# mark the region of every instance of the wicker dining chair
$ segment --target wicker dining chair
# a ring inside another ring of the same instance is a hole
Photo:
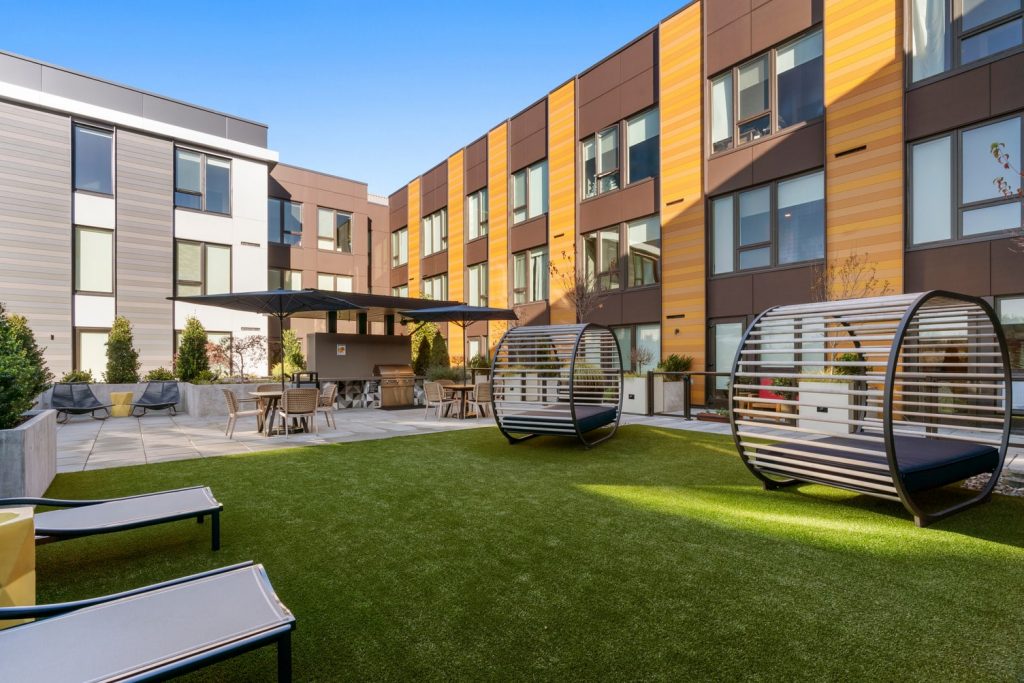
[[[314,433],[318,433],[316,417],[319,399],[319,391],[313,387],[304,389],[285,389],[277,414],[281,417],[286,437],[289,432],[289,421],[293,418],[305,418]]]
[[[431,408],[433,407],[435,411],[435,415],[438,420],[442,417],[442,413],[446,411],[456,403],[455,399],[447,397],[443,385],[438,382],[426,382],[424,385],[425,401],[426,406],[424,418],[429,414]]]
[[[228,406],[228,420],[225,433],[229,438],[233,438],[233,433],[238,417],[253,416],[261,416],[262,410],[257,404],[256,408],[241,410],[239,405],[244,402],[253,402],[257,399],[239,399],[230,389],[222,389]]]
[[[492,387],[490,382],[478,382],[468,400],[467,405],[473,407],[477,417],[489,415],[491,411]]]
[[[336,424],[334,418],[334,413],[336,406],[336,400],[338,393],[338,384],[334,383],[329,383],[324,385],[319,396],[317,408],[317,412],[324,414],[328,426],[336,429]]]

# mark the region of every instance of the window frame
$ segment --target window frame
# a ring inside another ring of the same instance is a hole
[[[615,271],[609,270],[594,273],[593,282],[594,287],[601,293],[620,293],[626,291],[638,291],[660,287],[663,279],[663,255],[659,253],[657,264],[656,283],[631,286],[630,270],[631,256],[629,249],[629,226],[634,223],[654,219],[658,220],[660,242],[663,238],[661,218],[660,212],[639,217],[582,233],[578,237],[577,255],[578,263],[582,264],[584,274],[586,277],[586,261],[585,246],[587,237],[603,232],[617,230],[618,234],[618,251]],[[612,288],[606,288],[601,286],[602,277],[610,277],[614,275],[617,279],[619,286]]]
[[[659,105],[655,104],[632,114],[579,140],[577,146],[577,163],[580,170],[580,181],[578,186],[579,202],[585,202],[659,177],[660,173],[633,181],[629,180],[631,170],[629,160],[629,123],[653,112],[657,112],[658,128],[657,136],[660,141],[661,129],[661,117]],[[606,171],[601,170],[600,135],[617,128],[617,168]],[[589,142],[593,142],[595,151],[595,192],[591,195],[586,195],[585,146]],[[619,173],[618,187],[606,190],[600,190],[602,177]],[[660,171],[660,159],[657,170]],[[658,148],[660,158],[660,144]]]
[[[548,245],[526,249],[509,255],[512,276],[509,280],[510,293],[513,306],[527,305],[535,303],[548,301],[550,296],[550,273],[546,271],[544,275],[545,289],[544,296],[539,298],[533,290],[535,275],[533,266],[535,254],[542,252],[545,256],[544,260],[547,265],[547,269],[550,270],[550,251]],[[524,271],[525,283],[523,287],[517,287],[515,280],[515,262],[518,257],[525,258],[525,266]],[[516,293],[521,290],[524,294],[523,301],[516,302]]]
[[[488,186],[484,187],[466,195],[465,208],[465,214],[468,218],[470,214],[469,207],[473,197],[477,197],[478,210],[477,233],[476,237],[471,235],[471,223],[467,218],[466,235],[466,243],[488,236],[489,230],[489,205]],[[478,215],[482,213],[485,217],[481,220]],[[486,209],[481,212],[479,207],[483,207]]]
[[[1001,295],[993,297],[992,304],[998,322],[1005,338],[1006,335],[1005,325],[1002,319],[1002,305],[1006,300],[1024,301],[1024,292],[1019,294]],[[1014,367],[1012,363],[1013,359],[1011,353],[1011,376],[1015,379],[1020,379],[1024,378],[1024,367]],[[1019,361],[1024,365],[1024,357]]]
[[[626,349],[623,358],[623,350],[620,345],[620,358],[624,372],[631,373],[639,372],[646,376],[646,372],[656,370],[662,359],[664,352],[664,328],[660,321],[641,323],[628,323],[609,326],[618,344],[619,338],[615,331],[625,329],[630,329],[630,348]],[[642,369],[638,370],[633,366],[633,353],[638,347],[639,327],[657,327],[659,334],[659,348],[656,357],[651,359],[651,367],[646,370]]]
[[[421,217],[421,234],[420,238],[421,254],[422,257],[428,257],[437,254],[447,252],[448,248],[448,229],[449,231],[447,206],[435,211]],[[439,215],[441,222],[441,227],[439,235],[440,242],[443,246],[437,249],[433,243],[433,222]],[[430,246],[432,251],[427,252],[428,244],[428,240],[426,239],[428,219],[431,224],[431,233]]]
[[[99,334],[103,334],[109,339],[110,328],[86,326],[74,326],[74,366],[75,371],[82,370],[81,361],[81,353],[82,349],[81,338],[82,333]],[[104,377],[102,375],[93,377],[96,382],[102,382]]]
[[[337,293],[353,293],[355,290],[355,283],[353,275],[342,274],[321,272],[317,272],[317,290],[326,291]],[[329,290],[325,290],[320,287],[320,279],[323,277],[330,277],[333,281],[333,288]],[[338,289],[338,278],[348,278],[351,282],[351,289],[345,290]]]
[[[409,287],[408,283],[400,285],[391,287],[391,295],[395,297],[408,298],[409,294]],[[400,291],[404,289],[405,290],[404,294]]]
[[[547,156],[509,174],[509,224],[514,227],[539,218],[548,214],[550,209],[550,172]],[[542,165],[546,166],[544,175],[545,181],[542,196],[543,211],[539,211],[535,216],[530,216],[530,210],[531,204],[530,200],[531,170]],[[524,177],[524,203],[522,207],[525,212],[525,217],[520,220],[515,221],[515,212],[519,207],[514,204],[514,197],[515,177],[522,173]]]
[[[465,288],[466,303],[472,306],[487,307],[489,299],[489,281],[488,262],[484,261],[466,267]],[[472,302],[470,294],[470,280],[475,277],[479,294],[477,302]]]
[[[778,186],[783,183],[818,174],[822,176],[822,197],[827,199],[827,184],[824,167],[813,170],[775,179],[771,181],[712,197],[706,198],[706,263],[709,279],[721,278],[753,273],[780,270],[796,267],[804,267],[823,262],[827,255],[827,243],[824,248],[825,253],[819,258],[783,263],[779,263]],[[745,245],[740,245],[740,195],[768,187],[769,189],[769,240]],[[714,273],[715,242],[714,203],[725,198],[732,198],[732,239],[733,268],[728,272]],[[751,268],[739,268],[740,252],[755,251],[766,247],[770,248],[770,265]],[[823,212],[822,233],[827,236],[827,215]]]
[[[420,285],[420,293],[425,298],[436,301],[448,301],[449,291],[449,284],[448,273],[444,272],[436,275],[421,278]],[[444,297],[437,298],[432,291],[429,297],[427,295],[425,290],[427,282],[431,282],[431,289],[433,289],[437,282],[443,282]]]
[[[102,197],[116,197],[116,137],[114,129],[73,119],[72,123],[71,148],[72,159],[71,163],[72,177],[72,191]],[[107,193],[96,190],[85,189],[77,187],[77,163],[78,159],[77,144],[75,144],[75,134],[77,128],[81,128],[107,134],[110,138],[110,163],[111,175],[110,180],[111,192]]]
[[[302,289],[302,270],[295,270],[287,268],[268,267],[268,290],[271,290],[269,279],[271,273],[275,272],[279,273],[279,279],[282,285],[281,289],[287,289],[283,287],[284,283],[284,273],[298,274],[299,280],[299,286],[297,290],[291,289],[289,287],[288,291],[298,291]]]
[[[222,247],[227,249],[229,259],[228,282],[229,288],[227,293],[233,293],[233,274],[234,262],[232,245],[220,243],[186,239],[174,238],[174,288],[175,296],[180,296],[178,288],[183,281],[178,279],[179,252],[178,245],[182,243],[200,245],[200,273],[202,278],[201,282],[189,281],[184,281],[188,285],[200,284],[200,295],[207,295],[208,282],[207,271],[207,250],[208,246]]]
[[[904,41],[906,57],[904,67],[906,89],[914,89],[1024,51],[1024,40],[1019,44],[993,54],[966,63],[962,63],[962,41],[970,38],[1002,25],[1007,24],[1019,19],[1024,21],[1024,4],[1020,10],[1008,13],[965,31],[963,29],[963,0],[944,0],[947,23],[947,32],[944,43],[945,54],[949,62],[949,68],[922,79],[913,80],[913,55],[911,51],[913,46],[913,2],[906,2],[904,9]]]
[[[72,261],[73,268],[72,279],[73,293],[94,296],[114,297],[117,286],[116,245],[116,230],[76,224],[73,228]],[[79,250],[79,232],[84,231],[109,234],[111,245],[110,253],[111,275],[111,282],[110,291],[105,292],[78,288],[78,280],[79,270],[78,266]]]
[[[317,205],[316,225],[317,243],[317,250],[330,253],[354,254],[354,220],[355,216],[354,212],[347,211],[325,206]],[[329,249],[320,245],[320,240],[325,238],[320,236],[320,215],[321,211],[331,211],[331,234],[332,248]],[[347,250],[340,249],[338,243],[338,231],[337,218],[340,213],[349,217],[349,244]]]
[[[824,41],[823,26],[820,23],[776,45],[733,66],[708,76],[705,82],[705,95],[707,104],[704,124],[708,157],[714,158],[783,134],[824,121],[824,82],[822,86],[823,99],[821,116],[794,123],[784,128],[779,128],[778,113],[779,109],[777,55],[778,51],[791,46],[818,32],[822,33],[822,41]],[[768,109],[744,119],[739,118],[740,101],[739,70],[767,57]],[[731,91],[732,101],[731,122],[731,146],[714,152],[714,142],[712,138],[713,102],[712,86],[714,82],[727,74],[731,74]],[[766,113],[769,117],[769,133],[745,142],[740,140],[739,131],[740,127],[764,117]],[[822,51],[824,55],[824,42]]]
[[[409,236],[408,225],[391,232],[391,268],[399,268],[409,263],[409,245],[408,234]],[[404,236],[405,250],[405,255],[404,260],[401,260],[401,252],[402,236]],[[399,249],[396,252],[396,239],[397,237]]]
[[[173,204],[175,209],[204,213],[220,216],[231,217],[233,208],[232,200],[234,175],[233,164],[233,159],[216,154],[211,154],[191,147],[175,145],[173,160]],[[227,211],[223,212],[207,209],[207,161],[208,156],[228,163]],[[178,151],[184,151],[200,155],[200,170],[199,175],[200,189],[198,193],[191,190],[180,189],[178,183]],[[200,199],[200,208],[191,207],[178,204],[177,194],[186,194]]]
[[[298,248],[302,246],[302,237],[304,229],[304,222],[303,203],[279,197],[268,196],[268,217],[269,215],[269,206],[270,202],[277,202],[278,209],[279,231],[276,240],[269,239],[269,224],[268,227],[268,242],[272,244]],[[286,209],[286,205],[294,205],[299,207],[299,228],[297,233],[286,228],[285,216],[287,215]],[[298,235],[298,241],[293,244],[283,241],[286,235]]]
[[[1024,226],[1024,198],[995,197],[967,204],[963,204],[963,135],[968,132],[1015,118],[1019,120],[1020,154],[1024,154],[1024,110],[1017,112],[993,118],[908,142],[905,151],[905,170],[907,181],[905,191],[906,214],[905,249],[911,251],[965,243],[981,242],[1007,238],[1020,231],[1021,226],[967,236],[963,235],[963,215],[965,211],[1015,203],[1021,204],[1020,214]],[[949,238],[918,243],[914,242],[914,223],[913,200],[914,183],[913,164],[913,150],[916,145],[937,141],[944,138],[950,138],[950,199],[949,210],[954,212],[951,216],[951,234]],[[993,181],[1001,172],[998,165],[993,159],[992,172]]]

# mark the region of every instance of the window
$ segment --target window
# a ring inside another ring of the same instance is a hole
[[[539,216],[548,211],[548,174],[547,161],[543,160],[513,174],[512,179],[512,186],[513,204],[512,209],[513,225]]]
[[[1024,43],[1024,9],[1020,0],[911,0],[911,41],[910,78],[913,83],[958,67],[1019,47]]]
[[[176,295],[183,296],[227,293],[231,292],[231,246],[180,240],[176,240],[175,245]]]
[[[582,197],[586,199],[621,187],[622,171],[625,167],[628,184],[658,175],[659,120],[657,108],[653,108],[603,130],[581,141],[581,152],[583,171]],[[623,129],[626,140],[624,156],[620,156],[620,139]]]
[[[487,234],[488,228],[488,194],[487,187],[467,196],[467,239],[472,240]]]
[[[109,230],[81,227],[76,227],[74,235],[74,269],[75,291],[79,292],[113,294],[114,232]]]
[[[720,152],[761,138],[799,123],[820,118],[824,113],[823,78],[823,42],[821,29],[817,29],[712,79],[710,83],[711,114],[710,131],[712,153]]]
[[[76,369],[91,372],[95,381],[102,381],[107,366],[106,349],[106,344],[110,330],[76,329],[76,356],[75,363]]]
[[[618,290],[624,280],[627,287],[639,287],[659,284],[660,278],[660,222],[656,215],[585,234],[582,239],[584,272],[588,282],[592,282],[600,291]]]
[[[402,266],[408,263],[408,228],[404,227],[391,233],[391,264],[393,268]]]
[[[583,194],[584,198],[592,197],[602,192],[618,189],[620,185],[618,141],[618,125],[616,124],[583,141],[582,148],[584,175],[584,183]]]
[[[655,107],[626,121],[627,137],[627,157],[628,183],[632,183],[658,175],[659,159],[659,112]]]
[[[268,242],[297,246],[301,245],[302,223],[302,218],[301,214],[302,204],[283,199],[268,198]]]
[[[427,216],[422,219],[422,231],[423,255],[427,256],[447,250],[447,210],[444,208]]]
[[[408,284],[400,285],[401,286],[392,287],[392,296],[401,297],[409,297],[409,289]]]
[[[301,271],[273,268],[268,268],[268,290],[286,289],[287,290],[302,290]]]
[[[712,242],[711,257],[713,274],[729,273],[734,271],[770,267],[824,258],[825,213],[823,171],[811,173],[714,199],[711,203],[711,222]]]
[[[473,336],[466,339],[466,358],[471,360],[477,357],[488,358],[487,336]]]
[[[109,131],[75,124],[73,132],[74,138],[73,156],[74,154],[74,190],[93,192],[109,195],[113,194],[113,134]]]
[[[731,372],[732,367],[745,325],[741,322],[728,322],[711,325],[714,357],[713,372]],[[715,377],[714,386],[716,390],[723,391],[728,388],[729,378],[724,376]]]
[[[467,272],[467,304],[474,306],[482,306],[486,307],[488,304],[488,280],[487,263],[485,262],[468,267]]]
[[[178,148],[175,152],[175,206],[220,214],[230,214],[230,160],[190,150]]]
[[[318,249],[351,253],[352,249],[352,217],[350,213],[339,211],[333,209],[318,207],[317,236],[317,243]]]
[[[612,330],[618,343],[621,363],[624,371],[642,374],[656,369],[661,357],[661,327],[659,323],[631,325],[613,327]],[[633,362],[643,358],[648,358],[645,362]]]
[[[341,275],[317,273],[317,289],[328,291],[341,292],[353,292],[353,277],[348,275]]]
[[[1007,172],[992,158],[991,145],[1001,142],[1012,160],[1020,160],[1023,117],[1017,116],[958,131],[911,145],[909,149],[911,226],[911,244],[918,245],[942,241],[965,239],[988,235],[994,236],[1022,226],[1022,203],[1020,195],[1014,196],[1020,188],[1020,176]],[[999,176],[1006,178],[1011,196],[1005,196],[993,182]]]
[[[546,300],[548,296],[548,247],[544,247],[517,253],[513,255],[513,304],[517,305]]]
[[[1024,372],[1024,296],[1016,296],[996,299],[996,312],[1001,323],[1008,347],[1011,367],[1015,374]]]
[[[425,298],[436,300],[447,300],[448,296],[448,277],[446,273],[431,277],[427,277],[422,280],[422,293]]]

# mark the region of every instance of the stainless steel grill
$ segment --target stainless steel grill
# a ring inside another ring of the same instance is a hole
[[[381,398],[381,407],[386,408],[410,406],[414,405],[413,395],[414,391],[415,375],[410,365],[392,364],[388,365],[376,365],[373,370],[373,375],[380,378]]]

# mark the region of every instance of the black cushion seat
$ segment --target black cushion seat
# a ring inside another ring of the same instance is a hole
[[[572,422],[572,414],[568,403],[558,403],[510,414],[505,417],[505,426],[512,431],[517,431],[517,427],[532,433],[543,434],[562,435],[573,433]],[[577,425],[582,434],[615,422],[617,408],[597,405],[576,404],[575,408]]]
[[[904,486],[910,492],[924,491],[948,485],[982,473],[991,472],[999,465],[998,449],[987,445],[933,438],[909,436],[894,436],[896,460]],[[826,455],[872,463],[885,462],[884,444],[841,437],[827,437],[817,441],[815,445],[785,443],[786,449],[800,452],[799,457],[824,464],[825,460],[815,460],[813,455]],[[875,450],[877,454],[870,455],[839,450],[835,446]],[[844,468],[862,472],[879,472],[875,469],[845,463]]]

